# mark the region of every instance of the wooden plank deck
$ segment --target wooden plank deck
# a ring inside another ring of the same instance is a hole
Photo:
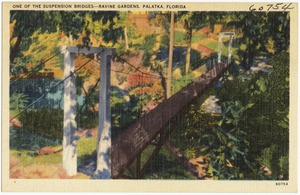
[[[117,178],[121,176],[124,171],[137,157],[166,126],[179,114],[183,112],[192,102],[205,93],[206,89],[210,87],[216,81],[217,81],[228,68],[228,64],[217,64],[205,74],[196,79],[188,85],[152,110],[123,131],[119,136],[112,140],[111,162],[112,172],[112,178]]]

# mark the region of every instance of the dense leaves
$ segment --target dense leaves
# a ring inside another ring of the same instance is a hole
[[[25,114],[20,115],[19,120],[22,122],[23,126],[23,132],[26,133],[30,133],[34,134],[35,133],[46,137],[47,138],[62,140],[63,130],[63,110],[57,109],[41,108],[43,109],[33,110],[29,110],[25,112]]]
[[[19,111],[25,108],[28,102],[28,96],[22,93],[15,92],[11,95],[10,100],[10,109],[13,110]]]
[[[187,114],[180,123],[184,124],[177,131],[172,137],[178,147],[185,152],[186,157],[194,158],[200,155],[204,155],[208,157],[211,163],[209,171],[216,179],[288,179],[288,171],[289,163],[288,159],[289,145],[289,81],[288,77],[289,73],[289,53],[282,53],[273,56],[268,63],[273,64],[273,71],[270,73],[265,73],[261,71],[255,74],[250,74],[241,70],[238,76],[223,83],[221,88],[217,88],[208,92],[208,94],[215,94],[220,99],[218,103],[222,108],[222,114],[209,114],[200,109],[201,100],[196,104],[192,105]]]

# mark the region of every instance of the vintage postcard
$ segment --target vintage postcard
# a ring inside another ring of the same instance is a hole
[[[298,3],[220,2],[171,2],[56,2],[2,2],[2,191],[81,191],[104,192],[297,192],[297,162],[298,158],[297,126],[298,22]]]

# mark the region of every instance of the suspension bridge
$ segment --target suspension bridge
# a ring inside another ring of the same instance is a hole
[[[152,110],[136,121],[115,138],[111,140],[110,80],[110,76],[111,58],[116,55],[114,49],[106,48],[98,48],[94,47],[81,49],[67,46],[61,47],[61,51],[64,55],[64,79],[56,85],[64,82],[64,123],[63,146],[63,166],[70,176],[77,174],[77,156],[75,131],[77,130],[76,117],[76,72],[88,63],[88,61],[75,70],[74,61],[74,56],[79,53],[84,54],[92,54],[100,56],[100,84],[98,126],[96,170],[93,177],[98,179],[121,178],[127,178],[124,174],[125,170],[134,162],[136,162],[136,174],[134,178],[142,178],[154,157],[158,154],[164,144],[192,174],[196,176],[196,169],[180,151],[172,144],[168,138],[174,130],[174,126],[188,107],[207,91],[228,69],[231,62],[231,46],[234,34],[229,32],[220,33],[218,58],[214,64],[210,64],[211,68],[204,74],[197,78],[178,92],[157,106]],[[141,165],[141,154],[146,147],[151,144],[154,140],[159,140],[156,147],[143,167]],[[221,56],[222,38],[227,36],[230,38],[228,50],[228,61],[222,61]],[[34,101],[10,120],[15,118],[35,103]],[[146,76],[158,77],[155,75],[150,75],[146,72]],[[43,98],[50,90],[37,99]],[[141,70],[136,68],[137,72]]]

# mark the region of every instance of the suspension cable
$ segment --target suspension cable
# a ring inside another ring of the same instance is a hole
[[[58,52],[45,60],[41,62],[33,68],[28,72],[17,78],[17,79],[10,83],[11,86],[13,84],[22,78],[34,72],[35,72],[36,69],[41,65],[47,62],[55,57],[59,55],[65,50],[66,50],[66,48],[64,49],[59,52]]]
[[[93,60],[92,58],[90,59],[73,72],[72,72],[66,77],[62,80],[56,84],[49,90],[47,91],[34,101],[30,104],[27,106],[16,115],[12,118],[11,117],[10,122],[33,105],[38,101],[44,97],[51,91],[55,88],[60,84],[70,77],[74,75],[77,72],[91,61]],[[98,55],[104,51],[105,50],[103,50],[99,52]]]
[[[90,97],[89,96],[95,91],[95,89],[100,81],[100,77],[99,77],[93,87],[90,92],[86,94],[86,99]],[[81,112],[84,107],[86,104],[85,102],[80,108],[75,117],[75,120]]]
[[[118,55],[115,55],[115,57],[116,57],[127,64],[132,67],[137,71],[143,74],[147,75],[160,79],[163,77],[152,74],[141,71],[141,70],[130,63],[129,62]]]

